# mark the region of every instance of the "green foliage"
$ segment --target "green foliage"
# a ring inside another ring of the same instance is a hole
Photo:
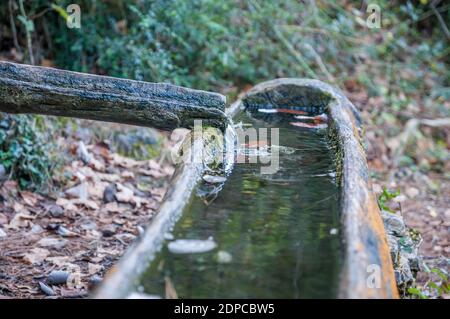
[[[383,191],[380,195],[378,199],[378,203],[381,210],[387,211],[391,213],[395,213],[395,211],[394,211],[387,205],[389,201],[400,195],[400,190],[394,191],[396,192],[391,192],[385,187],[383,187]]]
[[[428,274],[429,278],[426,285],[422,290],[416,287],[412,287],[408,289],[408,293],[411,295],[421,299],[428,299],[431,294],[436,295],[438,297],[442,297],[442,296],[450,293],[450,282],[447,273],[443,270],[439,268],[433,268],[430,270],[427,268],[425,268],[425,272]]]
[[[406,115],[429,117],[449,117],[450,113],[447,102],[450,95],[449,46],[438,20],[430,7],[430,1],[376,1],[381,10],[381,29],[370,29],[364,24],[367,17],[364,7],[345,0],[342,5],[329,0],[313,1],[283,0],[278,1],[246,0],[219,1],[215,0],[80,0],[76,2],[81,7],[81,29],[66,28],[67,13],[66,8],[73,0],[48,0],[18,1],[13,3],[23,3],[24,10],[14,10],[19,45],[26,51],[27,39],[32,39],[37,62],[44,58],[51,61],[59,68],[155,82],[169,82],[194,88],[219,91],[230,96],[235,95],[248,85],[279,77],[312,77],[336,84],[351,91],[363,91],[376,98],[377,105],[361,105],[374,121],[376,133],[381,136],[392,137],[399,134]],[[449,152],[446,148],[438,145],[425,154],[433,165],[421,160],[417,154],[405,154],[400,163],[411,166],[422,162],[420,169],[444,171]],[[2,47],[12,47],[9,11],[4,0],[0,18],[6,31],[2,39]],[[441,2],[437,8],[445,21],[450,21],[450,10]],[[23,54],[23,62],[29,62],[29,54]]]
[[[415,287],[411,287],[407,289],[409,294],[417,297],[421,299],[428,299],[428,297],[419,289]]]
[[[2,116],[0,119],[0,162],[11,175],[15,179],[19,182],[20,187],[38,190],[45,189],[50,178],[50,162],[46,145],[43,142],[42,136],[37,132],[34,126],[34,118],[27,116]]]

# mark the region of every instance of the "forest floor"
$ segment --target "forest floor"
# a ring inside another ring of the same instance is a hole
[[[416,285],[419,290],[426,293],[428,298],[450,298],[448,294],[438,294],[435,289],[430,289],[430,284],[444,285],[445,283],[433,270],[438,270],[449,273],[450,263],[450,162],[445,162],[443,166],[431,153],[433,146],[433,135],[439,134],[446,139],[447,150],[450,148],[450,128],[448,123],[442,126],[434,127],[417,127],[411,133],[415,138],[408,137],[408,141],[399,141],[406,130],[407,125],[403,126],[403,131],[393,138],[387,139],[387,133],[396,125],[387,121],[377,122],[377,110],[388,107],[371,98],[367,98],[366,92],[362,89],[358,92],[345,92],[349,98],[361,112],[366,131],[365,135],[368,161],[374,192],[377,198],[382,194],[384,187],[392,191],[399,191],[399,195],[394,198],[391,206],[396,213],[402,216],[407,227],[417,230],[421,234],[422,240],[419,251],[422,261],[421,270],[417,276]],[[417,164],[409,165],[398,165],[399,158],[406,155],[397,151],[404,146],[403,152],[413,156]],[[413,118],[425,118],[430,117],[425,110],[418,111],[409,115]]]
[[[168,179],[172,176],[174,168],[166,161],[150,160],[138,160],[120,155],[112,151],[108,140],[96,140],[88,136],[91,143],[84,144],[86,130],[81,130],[83,137],[73,135],[58,141],[58,145],[65,164],[60,170],[61,174],[55,177],[62,188],[46,195],[20,190],[16,181],[8,180],[3,182],[0,189],[0,222],[2,233],[0,237],[0,297],[7,298],[77,298],[87,296],[101,280],[104,274],[124,252],[127,247],[141,234],[144,228],[153,217],[166,191]],[[68,272],[67,285],[52,284],[55,277],[54,270]],[[107,124],[106,130],[126,130],[126,126]],[[90,122],[88,133],[100,129],[98,124]],[[103,123],[101,130],[105,130]]]

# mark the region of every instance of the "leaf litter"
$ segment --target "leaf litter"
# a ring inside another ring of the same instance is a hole
[[[137,237],[142,230],[153,217],[166,191],[169,179],[175,170],[171,165],[155,160],[138,160],[113,152],[106,141],[86,145],[80,141],[67,142],[68,163],[62,169],[63,174],[53,177],[60,190],[46,195],[20,190],[17,183],[11,180],[3,181],[0,185],[0,283],[0,298],[79,298],[86,297],[94,286],[99,283],[105,274]],[[105,190],[114,191],[105,197]]]

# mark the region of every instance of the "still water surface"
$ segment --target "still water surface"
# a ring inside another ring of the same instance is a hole
[[[140,279],[139,289],[148,294],[164,297],[175,292],[181,298],[332,298],[337,296],[338,279],[340,267],[340,252],[338,202],[338,187],[336,182],[335,165],[325,129],[311,129],[289,125],[289,115],[268,114],[258,120],[244,114],[237,120],[257,128],[279,127],[280,160],[278,173],[270,175],[261,175],[260,166],[269,164],[237,164],[215,200],[207,206],[200,197],[195,196],[185,210],[163,247]],[[173,253],[167,248],[171,241],[179,239],[197,239],[204,240],[209,238],[215,243],[210,251],[190,254]]]

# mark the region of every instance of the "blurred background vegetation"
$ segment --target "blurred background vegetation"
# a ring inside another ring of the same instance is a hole
[[[259,82],[278,77],[303,77],[316,78],[333,83],[344,89],[363,113],[370,131],[368,138],[375,141],[380,138],[383,146],[369,147],[369,160],[375,160],[375,167],[414,165],[419,169],[435,169],[442,173],[449,158],[446,132],[432,133],[431,145],[427,145],[428,158],[405,146],[400,155],[394,152],[400,142],[393,139],[402,133],[404,124],[411,118],[420,117],[432,118],[449,116],[450,78],[449,73],[450,39],[446,22],[450,21],[450,5],[444,1],[374,1],[381,9],[381,28],[370,29],[366,26],[368,1],[342,1],[284,0],[276,1],[244,0],[221,1],[211,0],[109,0],[77,1],[81,8],[81,29],[70,29],[66,27],[65,7],[74,1],[26,0],[6,0],[1,3],[0,18],[0,59],[147,81],[168,82],[195,88],[223,92],[232,100],[238,93]],[[8,144],[1,143],[3,158],[8,150]],[[418,137],[419,132],[406,140]]]

